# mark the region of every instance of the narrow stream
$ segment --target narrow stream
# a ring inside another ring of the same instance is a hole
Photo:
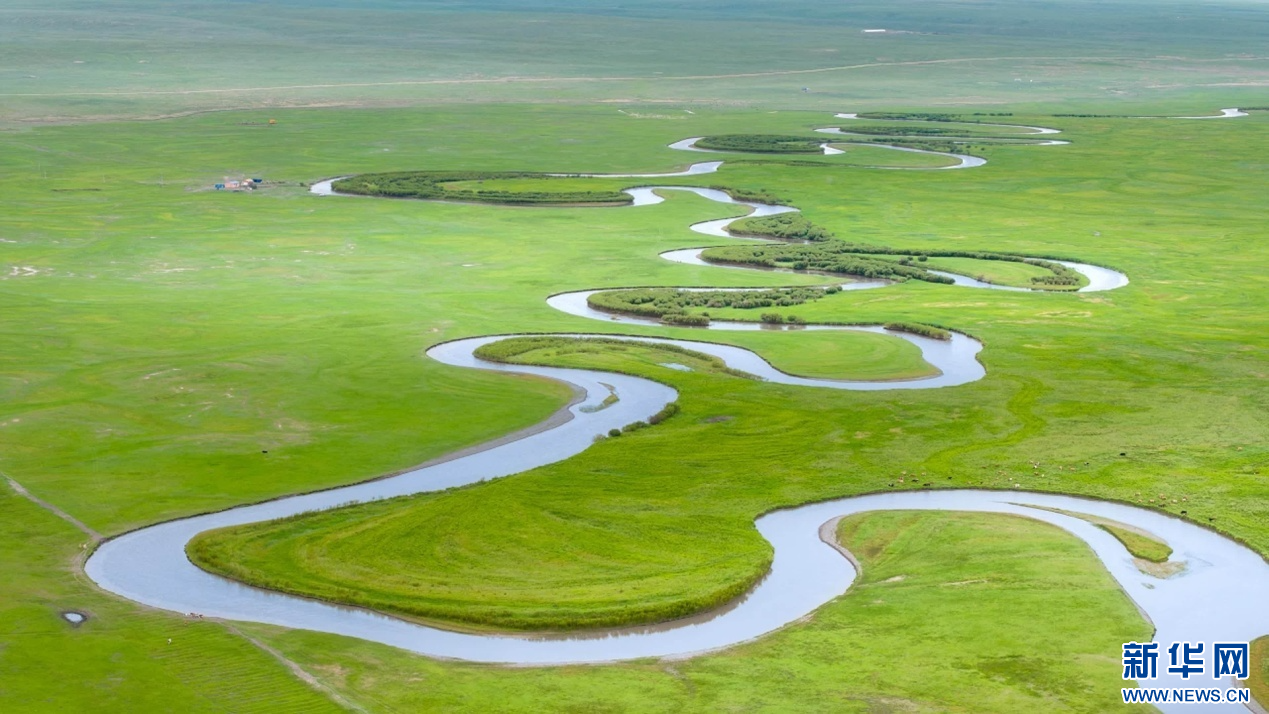
[[[1154,510],[1032,491],[914,490],[858,496],[774,511],[755,520],[755,528],[775,548],[771,572],[747,596],[716,611],[656,626],[566,635],[498,635],[461,633],[425,626],[370,612],[254,588],[200,570],[185,557],[184,547],[193,536],[210,529],[253,523],[360,502],[435,491],[505,476],[564,460],[587,449],[599,434],[651,416],[678,396],[671,387],[631,376],[588,370],[487,363],[474,357],[475,348],[515,335],[494,335],[442,343],[427,350],[428,357],[455,367],[537,375],[572,384],[586,395],[563,415],[520,433],[453,454],[392,477],[154,525],[105,541],[87,561],[85,571],[101,588],[138,602],[172,611],[326,632],[374,641],[434,657],[517,664],[599,663],[645,657],[681,657],[719,649],[751,640],[798,620],[845,593],[857,574],[848,560],[821,539],[821,527],[841,516],[872,511],[902,509],[981,511],[1023,515],[1057,525],[1087,543],[1126,593],[1155,625],[1163,650],[1173,641],[1246,641],[1269,632],[1269,565],[1255,552],[1213,532]],[[939,375],[906,381],[852,381],[802,378],[782,373],[750,350],[716,343],[646,337],[622,337],[632,341],[675,344],[722,358],[728,365],[774,383],[847,390],[923,389],[955,386],[981,379],[986,373],[976,356],[982,344],[956,332],[948,342],[891,332],[917,346]],[[1180,574],[1163,580],[1140,572],[1120,542],[1087,521],[1043,509],[1052,508],[1106,518],[1148,531],[1169,544],[1184,567]],[[685,190],[714,201],[742,206],[747,215],[772,215],[797,209],[735,200],[722,191],[694,187],[664,186],[629,189],[637,207],[661,202],[657,190]],[[595,311],[585,303],[592,290],[551,295],[547,304],[570,314],[608,322],[646,325],[658,322]],[[1129,281],[1122,273],[1097,266],[1064,262],[1090,279],[1083,292],[1117,289]],[[681,172],[662,174],[608,174],[604,176],[653,177],[696,175],[716,171],[723,162],[703,162]],[[691,225],[697,233],[723,237],[733,217]],[[699,247],[662,253],[669,260],[702,266]],[[1150,686],[1227,687],[1229,682],[1193,683],[1165,676]],[[881,327],[809,325],[791,329],[885,332]],[[709,330],[765,329],[759,324],[718,321]],[[331,180],[314,183],[312,193],[332,196]],[[962,286],[1003,289],[950,274]],[[848,289],[885,287],[885,281],[845,284]],[[1163,705],[1164,711],[1201,711],[1204,707]],[[692,138],[671,146],[699,152]],[[1057,133],[1040,127],[1022,127],[1040,134]],[[619,400],[600,408],[608,395]]]
[[[987,511],[1023,515],[1057,525],[1085,541],[1157,629],[1155,641],[1246,641],[1269,631],[1269,610],[1262,605],[1269,590],[1269,565],[1250,549],[1198,526],[1152,510],[1073,497],[1024,491],[914,490],[859,496],[776,511],[756,519],[755,528],[775,547],[771,573],[745,597],[718,612],[656,626],[561,636],[472,635],[419,625],[383,615],[257,589],[201,571],[186,559],[183,546],[196,534],[209,529],[258,522],[350,503],[434,491],[512,474],[567,458],[589,447],[595,435],[651,415],[677,396],[671,388],[644,379],[587,370],[493,364],[477,360],[471,352],[477,347],[509,336],[488,336],[443,343],[427,351],[430,358],[458,367],[533,374],[562,380],[586,390],[586,399],[570,408],[572,419],[547,430],[386,479],[154,525],[105,542],[88,561],[85,571],[100,587],[138,602],[171,611],[300,628],[367,639],[431,656],[489,662],[544,665],[697,654],[750,640],[802,618],[847,591],[856,574],[847,559],[820,539],[820,525],[840,516],[871,511],[902,509]],[[1141,573],[1119,541],[1084,520],[1032,507],[1049,508],[1107,518],[1146,530],[1169,544],[1185,567],[1181,574],[1165,580]],[[735,348],[705,343],[669,341],[720,356],[739,369],[754,369],[756,365],[733,360]],[[1193,686],[1192,682],[1164,678],[1151,686]],[[619,396],[617,403],[595,410],[611,392]],[[1228,686],[1208,681],[1201,686]]]

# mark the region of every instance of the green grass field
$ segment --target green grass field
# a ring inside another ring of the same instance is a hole
[[[1263,706],[1269,703],[1269,637],[1262,637],[1252,643],[1252,667],[1251,676],[1248,680],[1247,684],[1256,700]]]
[[[9,712],[116,711],[255,712],[341,712],[326,696],[293,676],[283,665],[219,623],[189,620],[102,595],[77,569],[85,539],[78,531],[5,488],[0,495],[0,565],[5,573],[0,608],[0,707]],[[85,623],[74,627],[60,616],[66,610],[88,615]]]
[[[341,173],[417,166],[563,171],[651,171],[684,165],[664,144],[703,128],[785,131],[824,123],[820,113],[714,111],[681,123],[634,120],[608,108],[485,107],[468,109],[282,113],[276,128],[244,127],[235,114],[154,123],[53,127],[7,135],[3,261],[22,270],[0,282],[6,325],[1,467],[19,482],[107,535],[156,520],[379,475],[540,420],[567,397],[557,385],[439,367],[420,356],[429,343],[466,335],[511,331],[611,331],[716,338],[690,329],[613,327],[556,313],[541,301],[556,291],[632,284],[752,286],[823,282],[824,278],[675,265],[655,257],[662,250],[701,244],[687,224],[727,214],[723,207],[683,194],[650,208],[506,208],[308,196],[299,183]],[[888,487],[903,472],[925,472],[949,485],[1022,486],[1127,500],[1187,495],[1189,516],[1266,549],[1269,542],[1259,470],[1264,459],[1258,330],[1260,222],[1254,206],[1263,118],[1221,122],[1022,118],[1067,129],[1071,147],[994,147],[983,170],[922,173],[748,162],[697,181],[778,192],[842,238],[880,244],[1064,253],[1127,270],[1133,285],[1106,295],[1012,294],[917,283],[827,298],[789,310],[813,321],[917,321],[953,326],[986,341],[984,382],[933,392],[838,394],[638,365],[681,390],[683,413],[657,428],[605,442],[569,462],[480,487],[408,502],[397,515],[434,532],[436,550],[410,553],[427,588],[447,571],[465,574],[448,586],[460,602],[477,603],[462,578],[502,578],[521,615],[531,619],[535,593],[519,584],[524,562],[606,562],[577,593],[574,610],[621,611],[621,590],[639,581],[669,609],[749,581],[769,557],[750,522],[767,508]],[[913,369],[898,341],[875,335],[725,334],[791,372],[874,378]],[[117,608],[112,632],[130,632],[134,618],[181,619],[144,612],[81,587],[81,608]],[[284,183],[250,195],[216,193],[205,187],[233,170]],[[509,153],[484,142],[493,126],[525,127],[532,120],[556,133],[523,132]],[[8,584],[13,608],[38,607],[44,585]],[[677,557],[672,568],[648,557],[653,533]],[[137,661],[137,681],[167,665]],[[32,509],[19,523],[52,518]],[[36,687],[41,678],[5,669]],[[293,634],[310,644],[335,639]]]
[[[862,561],[864,573],[846,596],[820,609],[810,620],[725,652],[682,661],[644,661],[608,666],[537,668],[513,668],[436,662],[365,642],[250,627],[354,701],[381,711],[589,711],[694,712],[737,711],[786,712],[968,711],[983,712],[1054,711],[1131,711],[1119,703],[1119,649],[1123,641],[1148,636],[1149,628],[1081,542],[1050,526],[1026,519],[994,515],[897,512],[862,515],[841,522],[839,537]]]
[[[1019,263],[1000,261],[988,261],[964,258],[955,258],[941,257],[931,259],[925,262],[925,267],[964,275],[995,284],[1030,287],[1032,277],[1045,276],[1049,272],[1040,267]]]
[[[748,104],[777,110],[795,106],[831,110],[991,111],[1059,102],[1108,113],[1208,112],[1230,93],[1258,91],[1268,70],[1263,44],[1269,23],[1258,4],[1232,1],[1161,8],[1147,0],[1068,0],[1058,3],[1018,3],[1005,0],[932,6],[920,0],[826,4],[810,0],[683,3],[657,0],[601,6],[582,0],[529,4],[498,0],[472,0],[459,5],[435,0],[258,4],[112,0],[107,4],[85,0],[15,0],[4,5],[0,33],[0,119],[19,123],[50,118],[150,117],[248,107],[272,110],[298,106],[401,106],[405,104],[506,101],[574,103],[600,101],[629,104],[628,112],[645,116],[678,114],[678,107]],[[1124,101],[1151,107],[1139,112],[1104,111]],[[861,30],[879,27],[903,32],[870,37]],[[636,106],[646,100],[663,100],[666,104]]]
[[[507,3],[213,4],[63,1],[7,3],[0,19],[0,472],[105,536],[181,516],[378,477],[542,421],[570,398],[559,383],[443,367],[422,354],[444,339],[508,332],[602,332],[717,340],[748,347],[791,374],[860,379],[906,378],[930,371],[909,343],[876,334],[729,332],[608,324],[555,312],[543,300],[558,291],[643,286],[775,287],[830,284],[829,277],[687,266],[656,257],[679,247],[752,243],[690,233],[688,224],[731,215],[726,207],[677,191],[655,207],[510,207],[309,195],[311,181],[385,171],[660,172],[725,158],[720,173],[653,181],[772,192],[845,241],[906,248],[1058,254],[1126,271],[1132,284],[1107,294],[1013,293],[913,282],[780,308],[811,322],[924,323],[960,330],[983,340],[987,379],[960,388],[850,394],[753,382],[656,350],[546,350],[528,358],[633,371],[675,386],[682,412],[658,426],[606,440],[568,461],[469,489],[356,507],[206,539],[240,578],[410,614],[459,628],[560,628],[663,619],[726,599],[764,572],[770,555],[752,520],[771,508],[925,482],[1074,493],[1166,509],[1269,552],[1265,367],[1266,239],[1262,191],[1269,179],[1269,113],[1213,122],[1124,117],[1209,114],[1224,106],[1269,106],[1263,44],[1269,12],[1250,2],[1167,8],[1136,0],[1096,3],[758,3],[688,4],[653,1],[604,8],[573,0],[538,9]],[[232,711],[1118,711],[1119,644],[1150,632],[1084,545],[1043,523],[968,514],[877,514],[845,521],[840,536],[865,562],[859,585],[800,624],[707,658],[593,667],[503,668],[434,661],[358,640],[160,612],[102,593],[79,568],[90,536],[3,487],[0,521],[0,711]],[[942,158],[850,145],[841,156],[686,153],[666,146],[685,137],[733,134],[808,135],[813,128],[848,124],[833,111],[1011,112],[985,120],[1061,128],[1069,146],[974,144],[988,165],[958,172],[867,169],[942,165]],[[1030,280],[1031,265],[935,258],[928,263],[1004,282]],[[648,180],[552,179],[575,190],[612,190]],[[264,177],[252,194],[212,191],[225,178]],[[753,319],[752,310],[710,310],[714,318]],[[864,37],[876,25],[914,33]],[[89,615],[78,627],[60,617],[68,609]],[[533,191],[534,179],[496,187]]]

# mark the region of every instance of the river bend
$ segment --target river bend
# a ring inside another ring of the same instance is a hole
[[[435,491],[510,475],[566,459],[590,447],[596,436],[652,415],[678,396],[673,388],[637,377],[590,370],[488,363],[473,356],[476,348],[511,336],[468,337],[429,348],[427,356],[449,366],[549,377],[575,386],[585,397],[542,425],[383,479],[157,524],[105,541],[88,560],[84,570],[102,588],[132,600],[166,610],[313,630],[374,641],[430,656],[484,662],[546,665],[694,655],[754,639],[797,620],[845,593],[857,574],[847,558],[820,538],[822,527],[842,516],[880,510],[908,509],[980,511],[1021,515],[1054,524],[1086,542],[1128,596],[1157,628],[1156,641],[1249,640],[1269,632],[1269,609],[1262,606],[1269,587],[1269,564],[1248,548],[1208,530],[1157,511],[1120,504],[1029,491],[919,490],[862,495],[774,511],[756,519],[754,528],[773,545],[774,557],[769,575],[737,603],[692,618],[649,627],[568,635],[499,635],[458,633],[369,612],[255,588],[202,571],[187,559],[183,548],[195,535],[210,529],[254,523],[347,504]],[[982,344],[956,332],[948,342],[897,333],[921,349],[925,359],[940,371],[936,377],[903,381],[857,381],[808,379],[781,373],[749,349],[713,343],[648,337],[623,337],[634,341],[671,343],[719,357],[729,365],[771,382],[813,388],[872,390],[950,387],[980,379],[985,373],[976,356]],[[1141,572],[1118,540],[1084,520],[1046,508],[1110,519],[1151,532],[1174,549],[1173,559],[1184,565],[1181,574],[1163,580]],[[665,185],[631,189],[635,207],[660,203],[659,190],[681,190],[742,208],[742,215],[771,215],[797,209],[735,200],[718,190]],[[648,324],[638,318],[596,312],[586,305],[587,290],[551,296],[547,303],[569,314],[610,322]],[[1129,281],[1121,272],[1078,263],[1063,263],[1089,277],[1084,291],[1117,289]],[[605,174],[611,176],[662,178],[712,173],[723,163],[701,162],[684,171],[660,174]],[[690,226],[697,233],[723,237],[733,217]],[[701,265],[700,248],[664,252],[666,259]],[[880,327],[808,325],[797,329],[882,331]],[[753,323],[715,322],[712,330],[762,329]],[[331,180],[312,185],[315,194],[332,195]],[[846,283],[848,289],[883,287],[888,282]],[[963,286],[1000,289],[995,286],[955,276]],[[1165,677],[1151,686],[1195,686]],[[688,139],[673,148],[699,151]],[[1020,127],[1043,135],[1057,132],[1039,127]],[[619,400],[600,409],[610,393]]]

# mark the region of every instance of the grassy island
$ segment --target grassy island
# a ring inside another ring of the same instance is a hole
[[[746,153],[771,153],[780,154],[801,153],[816,154],[823,153],[822,146],[828,139],[817,137],[755,134],[727,134],[702,137],[694,144],[698,147],[705,149]]]
[[[364,174],[337,180],[331,186],[338,192],[358,195],[397,198],[462,201],[520,205],[622,205],[631,203],[633,199],[629,195],[616,190],[553,190],[553,183],[568,186],[575,183],[576,179],[524,172],[407,171]],[[503,185],[485,186],[485,182],[503,182],[530,179],[534,183],[526,189]]]

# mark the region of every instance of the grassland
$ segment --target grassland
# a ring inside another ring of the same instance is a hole
[[[1051,509],[1056,512],[1090,522],[1115,537],[1138,562],[1139,567],[1149,567],[1149,563],[1160,564],[1167,562],[1173,551],[1170,546],[1149,532],[1113,520],[1057,509]],[[1160,569],[1149,568],[1149,571],[1161,577],[1167,577],[1180,571],[1169,568]]]
[[[778,109],[794,106],[832,110],[998,111],[1061,101],[1067,111],[1143,114],[1196,113],[1224,105],[1217,97],[1262,86],[1269,68],[1262,49],[1269,23],[1257,5],[1230,1],[1162,10],[1145,0],[1074,0],[1045,4],[991,1],[930,7],[919,0],[826,4],[807,0],[688,4],[659,0],[608,6],[574,0],[549,4],[478,0],[463,3],[425,2],[223,3],[147,0],[6,2],[0,29],[0,120],[77,120],[86,117],[145,117],[227,109],[491,102],[624,102],[637,115],[668,115],[667,106],[636,106],[649,100],[693,107],[743,104]],[[1148,111],[1108,111],[1106,105],[1127,101],[1151,106]],[[880,24],[909,34],[866,36],[860,31]]]
[[[905,341],[868,333],[854,333],[844,346],[839,333],[825,332],[810,332],[800,333],[797,340],[790,340],[788,333],[758,333],[746,334],[742,341],[744,345],[758,352],[778,369],[787,373],[801,376],[860,380],[883,379],[906,379],[934,375],[935,369],[923,360],[917,347]],[[705,335],[697,334],[692,339],[705,339]]]
[[[1269,705],[1269,636],[1259,638],[1252,643],[1251,656],[1251,675],[1246,683],[1256,701],[1263,706]]]
[[[603,291],[589,296],[587,302],[593,308],[660,319],[670,324],[688,324],[680,321],[691,309],[693,318],[698,316],[708,325],[708,309],[732,308],[751,312],[751,319],[757,320],[757,309],[789,307],[820,299],[840,291],[836,285],[824,289],[812,287],[778,288],[759,290],[717,291],[688,291],[654,288],[646,289]]]
[[[218,622],[192,620],[143,608],[103,595],[77,572],[86,538],[74,528],[5,488],[0,494],[0,566],[5,574],[0,601],[0,706],[5,712],[176,711],[216,714],[223,712],[339,712],[344,710],[293,675],[283,664]],[[85,622],[75,627],[60,616],[66,610],[88,615]]]
[[[576,186],[578,180],[537,175],[521,175],[512,173],[450,172],[391,172],[362,174],[334,181],[332,187],[338,192],[365,196],[410,199],[452,200],[494,203],[508,205],[619,205],[631,203],[632,197],[615,190],[581,190],[564,188],[570,184]],[[510,189],[487,185],[487,181],[514,184]],[[523,182],[513,182],[518,178],[528,178]]]
[[[1055,260],[982,251],[906,250],[898,248],[859,245],[831,239],[833,234],[812,224],[804,233],[814,242],[793,245],[727,246],[712,247],[702,252],[702,259],[717,264],[802,271],[809,270],[818,273],[900,281],[914,279],[934,283],[953,284],[952,278],[931,272],[937,270],[966,275],[999,284],[1050,290],[1076,290],[1088,284],[1087,278]],[[742,227],[739,235],[798,240],[785,226],[771,227],[751,220]]]
[[[1051,274],[1048,270],[1038,266],[1008,261],[990,261],[967,258],[934,258],[925,262],[925,267],[968,276],[986,282],[1003,285],[1026,287],[1033,287],[1032,278],[1041,278]],[[1076,285],[1073,289],[1081,287]]]
[[[542,302],[555,291],[638,285],[778,286],[824,284],[825,278],[672,264],[656,254],[701,243],[685,225],[727,215],[727,208],[685,194],[648,208],[515,208],[311,196],[298,184],[349,173],[414,169],[576,172],[666,171],[697,158],[663,148],[673,140],[711,133],[793,133],[832,123],[823,113],[705,109],[674,119],[635,118],[610,107],[479,106],[385,111],[295,111],[228,113],[149,123],[48,127],[0,133],[0,187],[7,199],[0,221],[0,470],[107,536],[157,520],[378,476],[543,419],[568,398],[557,384],[444,368],[420,356],[429,345],[455,337],[513,331],[617,331],[702,338],[697,330],[606,325],[557,313]],[[772,507],[886,488],[906,471],[946,484],[1036,488],[1154,504],[1175,513],[1184,495],[1188,516],[1269,552],[1264,373],[1265,239],[1258,190],[1267,181],[1265,115],[1218,122],[1053,118],[1019,112],[1017,122],[1060,126],[1075,143],[1062,147],[990,147],[982,170],[942,172],[885,171],[752,160],[691,181],[778,193],[842,237],[878,245],[1065,254],[1128,271],[1132,285],[1108,294],[1001,293],[914,282],[785,308],[809,321],[921,322],[952,326],[984,339],[988,378],[970,386],[925,392],[847,394],[772,385],[630,359],[631,367],[679,388],[683,413],[656,428],[604,441],[573,460],[506,480],[398,505],[430,545],[412,556],[430,587],[446,568],[512,584],[527,564],[579,558],[606,564],[578,601],[612,603],[666,552],[677,555],[650,584],[673,600],[747,580],[768,558],[751,518]],[[999,686],[999,712],[1027,708],[1035,679],[1079,689],[1116,670],[1117,644],[1088,643],[1099,665],[1001,659],[983,678],[933,662],[892,676],[873,667],[842,686],[841,651],[881,658],[867,637],[813,624],[783,633],[821,655],[804,667],[769,641],[699,662],[520,672],[432,662],[337,638],[252,627],[249,631],[370,708],[445,706],[557,696],[562,708],[607,700],[629,709],[687,697],[686,670],[704,709],[750,700],[776,709],[820,695],[850,711],[842,691],[952,705],[966,691]],[[70,563],[85,538],[24,501],[8,495],[6,571],[29,574],[4,580],[0,705],[5,711],[166,707],[229,709],[231,661],[301,709],[309,692],[273,659],[213,623],[189,622],[106,597],[78,579]],[[884,377],[898,341],[876,335],[726,334],[792,371]],[[893,612],[893,631],[961,625],[917,600]],[[261,175],[276,184],[249,196],[208,190],[227,174]],[[151,654],[174,633],[197,632],[196,654],[178,662]],[[1046,637],[1082,624],[1018,619]],[[96,615],[74,631],[55,616],[64,607]],[[71,687],[60,668],[83,654],[82,677]]]
[[[383,711],[565,711],[714,712],[722,710],[776,712],[825,711],[846,712],[971,710],[977,712],[1062,711],[1119,711],[1120,643],[1150,635],[1146,625],[1081,542],[1050,526],[1026,519],[995,515],[895,512],[860,515],[840,523],[839,539],[861,559],[864,573],[846,596],[819,610],[810,621],[725,652],[684,661],[642,661],[613,666],[516,668],[437,662],[369,643],[259,627],[249,627],[353,700]]]
[[[696,142],[696,146],[706,149],[744,153],[796,154],[800,153],[819,154],[823,153],[821,147],[826,141],[818,137],[740,134],[706,136]]]

